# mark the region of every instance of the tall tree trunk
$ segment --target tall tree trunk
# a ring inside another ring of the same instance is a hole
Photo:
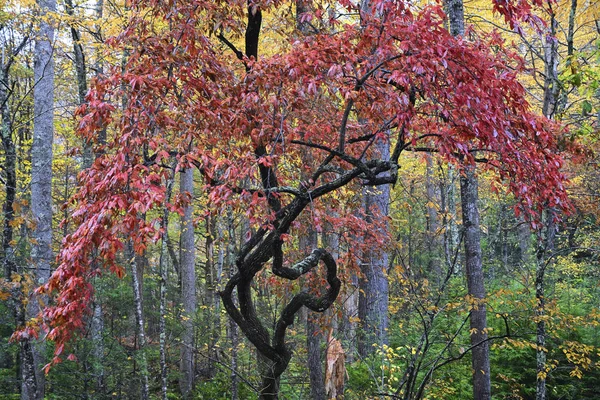
[[[138,350],[140,353],[140,373],[142,381],[139,391],[141,400],[145,400],[149,399],[149,388],[147,362],[145,351],[146,343],[145,325],[143,311],[140,281],[143,277],[139,275],[140,272],[137,263],[137,257],[133,249],[131,242],[129,240],[127,247],[127,257],[130,261],[132,284],[134,295],[134,302],[138,341]]]
[[[205,311],[205,318],[208,323],[206,332],[209,341],[208,346],[208,351],[209,355],[202,371],[203,378],[212,379],[216,373],[216,363],[218,355],[218,351],[217,343],[219,338],[220,322],[220,316],[218,312],[220,303],[220,299],[218,295],[219,278],[220,276],[218,270],[222,268],[224,254],[222,250],[218,252],[217,259],[215,256],[215,240],[220,234],[217,225],[217,219],[213,216],[206,216],[205,220],[206,224],[205,256],[206,260],[204,268],[205,286],[205,303],[207,307]]]
[[[474,302],[470,315],[471,343],[474,347],[472,351],[473,386],[473,397],[478,400],[491,399],[491,387],[489,349],[487,330],[487,319],[486,315],[484,277],[483,273],[478,195],[478,183],[476,175],[475,166],[465,166],[464,173],[460,179],[462,213],[464,236],[465,259],[467,280],[467,290]],[[463,0],[446,0],[446,10],[448,15],[450,32],[453,36],[464,36],[464,13]]]
[[[162,400],[167,400],[168,378],[168,372],[166,354],[166,303],[168,275],[167,262],[167,240],[169,216],[169,211],[167,205],[171,200],[172,189],[175,176],[171,176],[166,184],[166,190],[165,203],[163,206],[163,214],[161,222],[161,229],[163,233],[159,257],[159,343],[160,365],[161,387],[161,396]]]
[[[389,319],[388,315],[389,287],[386,271],[389,266],[389,256],[386,249],[369,249],[363,253],[361,263],[361,277],[359,281],[359,288],[358,315],[362,325],[362,331],[359,336],[358,349],[360,357],[366,357],[373,353],[376,349],[373,345],[381,346],[388,343],[388,331]],[[390,188],[388,184],[381,186],[364,188],[364,195],[365,213],[367,222],[372,223],[374,216],[378,214],[385,218],[389,213],[389,202]],[[387,159],[389,155],[389,143],[379,140],[375,145],[375,149],[382,159]],[[370,238],[365,238],[367,242]]]
[[[381,346],[388,343],[388,332],[389,318],[388,314],[389,294],[389,284],[387,278],[387,270],[389,266],[389,255],[386,249],[374,249],[370,247],[360,257],[361,275],[359,283],[358,316],[363,326],[358,337],[358,352],[361,357],[366,357],[374,353],[376,349],[373,344]],[[390,188],[387,184],[383,186],[364,188],[363,192],[365,208],[365,216],[368,223],[373,222],[373,216],[377,214],[385,218],[389,215],[389,204]],[[388,160],[390,155],[389,140],[377,140],[374,144],[374,151],[381,159]],[[371,0],[362,0],[360,5],[362,15],[375,14]]]
[[[556,36],[558,25],[552,6],[550,6],[550,21],[549,25],[550,31],[544,36],[544,64],[545,68],[544,91],[544,98],[542,108],[542,113],[549,118],[553,118],[557,109],[558,99],[560,84],[558,80],[558,44]]]
[[[537,305],[535,313],[536,317],[536,370],[537,374],[536,387],[536,400],[546,400],[546,377],[547,373],[546,358],[546,349],[545,298],[545,273],[547,269],[551,265],[555,248],[555,237],[556,233],[555,214],[553,210],[547,208],[546,213],[546,234],[545,243],[540,244],[537,256],[536,274],[535,283],[535,292]]]
[[[193,172],[192,168],[181,173],[180,182],[180,188],[182,193],[188,192],[192,197],[190,203],[185,206],[183,215],[181,219],[180,259],[181,281],[181,295],[183,311],[183,330],[181,344],[181,362],[180,367],[181,371],[180,388],[183,398],[190,398],[194,384],[194,320],[197,306],[196,287],[195,258],[195,239],[193,221],[193,195],[194,191]]]
[[[474,166],[465,166],[465,175],[460,178],[461,190],[461,199],[464,235],[465,257],[468,293],[472,298],[474,303],[471,311],[470,320],[472,352],[473,384],[473,391],[474,399],[483,400],[491,398],[490,362],[489,357],[489,348],[487,330],[487,319],[486,315],[484,279],[482,265],[482,256],[479,219],[478,198],[478,185]]]
[[[231,400],[238,400],[239,397],[238,392],[239,380],[237,375],[238,361],[238,353],[237,353],[239,341],[238,327],[235,321],[230,316],[229,321],[229,327],[228,332],[231,343],[231,373],[230,377],[231,385]],[[229,210],[227,216],[228,241],[227,242],[227,261],[229,278],[233,277],[236,273],[235,260],[236,248],[235,243],[236,239],[233,215],[233,211]]]
[[[12,59],[1,65],[0,75],[0,100],[2,120],[1,133],[1,139],[5,154],[4,166],[3,167],[5,174],[5,201],[3,207],[3,230],[1,254],[1,259],[4,275],[7,280],[10,280],[13,272],[15,272],[14,251],[12,243],[13,237],[13,229],[14,211],[13,207],[16,195],[16,149],[13,137],[12,116],[10,112],[8,88],[10,88],[9,75],[9,70],[12,63]]]
[[[67,14],[71,19],[70,28],[71,34],[71,38],[73,45],[73,61],[74,63],[79,105],[84,104],[86,95],[88,90],[86,72],[86,62],[81,39],[81,34],[74,23],[75,15],[75,8],[72,0],[65,0],[65,10]],[[89,168],[93,161],[93,154],[91,144],[88,140],[85,140],[83,148],[83,164],[84,168]]]
[[[546,356],[546,338],[547,334],[545,320],[545,272],[551,262],[555,244],[555,233],[556,227],[554,222],[555,214],[553,210],[546,208],[546,243],[540,246],[537,257],[535,286],[537,307],[535,312],[536,316],[536,400],[543,400],[547,399],[546,378],[547,373]],[[558,78],[558,44],[556,36],[558,25],[552,5],[549,5],[550,20],[549,27],[550,31],[544,36],[544,64],[545,68],[544,97],[542,109],[543,114],[549,118],[555,117],[558,106],[560,86]],[[578,2],[574,0],[571,4],[573,14]],[[573,33],[569,32],[568,36],[572,37]]]
[[[440,192],[440,199],[441,209],[444,210],[442,219],[442,223],[444,227],[444,235],[443,239],[444,255],[445,261],[447,268],[452,268],[454,272],[458,272],[459,268],[457,265],[454,255],[459,245],[459,233],[457,228],[456,219],[457,214],[456,205],[456,179],[457,175],[455,166],[448,165],[447,173],[444,179],[441,183]]]
[[[42,17],[35,45],[34,85],[34,134],[31,155],[31,205],[32,215],[35,225],[31,250],[31,257],[37,284],[46,283],[50,275],[51,263],[53,258],[52,249],[52,178],[54,106],[54,65],[53,60],[54,28],[51,22]],[[22,391],[21,395],[23,399],[44,399],[45,376],[40,368],[45,364],[45,343],[42,339],[38,340],[31,338],[23,346],[24,353]],[[36,317],[40,312],[44,300],[32,295],[27,305],[25,316],[26,320]],[[56,0],[37,0],[43,16],[56,11]]]
[[[348,283],[343,304],[343,317],[340,324],[340,332],[347,341],[348,344],[346,361],[349,363],[353,363],[358,350],[358,337],[357,330],[358,310],[359,286],[358,277],[354,274]]]
[[[426,177],[425,182],[427,198],[426,210],[427,224],[426,237],[428,252],[428,277],[431,282],[435,282],[439,287],[443,278],[441,267],[440,251],[441,247],[439,237],[439,225],[437,205],[439,204],[439,186],[436,185],[434,171],[434,161],[431,155],[427,153],[426,158]]]
[[[25,39],[20,46],[8,56],[8,60],[2,59],[0,66],[0,114],[2,118],[0,129],[2,144],[4,151],[4,161],[3,168],[4,172],[5,198],[3,206],[3,218],[2,245],[0,249],[0,262],[3,272],[3,276],[9,282],[16,271],[15,254],[13,239],[14,204],[16,196],[16,187],[17,183],[16,166],[17,157],[15,144],[13,138],[13,131],[12,116],[10,110],[9,94],[10,82],[9,72],[14,59],[26,43]],[[4,351],[4,346],[0,353],[0,367],[10,369],[13,364],[13,355],[8,351]],[[18,315],[19,301],[15,298],[10,298],[7,303],[9,308],[12,312],[16,322],[21,322],[16,319]]]

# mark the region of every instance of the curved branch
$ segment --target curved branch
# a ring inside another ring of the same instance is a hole
[[[225,308],[227,312],[244,333],[253,345],[254,344],[260,353],[271,359],[277,359],[277,352],[273,347],[269,345],[269,340],[267,332],[258,320],[253,320],[239,310],[233,302],[233,292],[234,288],[238,287],[238,295],[240,291],[240,286],[244,283],[239,272],[230,279],[223,290],[219,292]]]
[[[337,265],[331,254],[322,248],[313,250],[311,254],[302,261],[291,268],[287,268],[289,274],[296,277],[301,276],[300,271],[308,272],[317,265],[319,261],[323,261],[327,270],[327,280],[329,287],[323,296],[315,296],[307,291],[303,291],[294,296],[282,312],[280,317],[277,322],[274,334],[273,343],[274,347],[283,351],[287,351],[285,345],[285,336],[287,327],[293,324],[294,318],[297,313],[303,305],[314,312],[323,312],[331,306],[339,294],[341,282],[337,275]]]
[[[272,272],[277,276],[290,280],[295,280],[308,272],[316,266],[321,258],[324,250],[320,249],[314,249],[311,254],[298,263],[291,267],[283,267],[283,254],[281,248],[281,241],[275,245],[275,250],[274,254]]]

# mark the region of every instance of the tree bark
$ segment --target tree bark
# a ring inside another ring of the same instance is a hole
[[[359,355],[364,358],[374,353],[377,348],[372,345],[376,344],[380,347],[389,343],[388,332],[389,318],[388,314],[389,294],[389,284],[387,278],[387,270],[389,266],[389,255],[387,249],[376,249],[370,248],[361,255],[360,265],[361,269],[361,275],[359,282],[358,316],[362,325],[359,333],[357,346]],[[389,214],[389,207],[390,187],[387,183],[376,187],[366,187],[363,192],[365,208],[365,218],[368,223],[373,222],[373,217],[378,214],[381,218],[387,218]],[[390,143],[386,140],[377,140],[374,144],[374,152],[377,158],[387,161],[390,157]],[[362,0],[360,6],[363,16],[376,14],[371,0]],[[384,234],[387,232],[378,232],[375,234]],[[365,242],[369,242],[369,238],[365,238]]]
[[[484,278],[483,274],[478,194],[478,184],[475,166],[465,165],[460,180],[460,185],[465,255],[467,282],[467,291],[473,302],[470,319],[472,354],[473,384],[473,397],[478,400],[491,399],[491,387],[489,349],[487,330],[487,319],[486,315]],[[464,36],[464,11],[463,0],[445,0],[445,6],[448,17],[450,33],[454,36]]]
[[[194,373],[195,369],[194,362],[194,320],[197,306],[196,287],[195,258],[195,239],[193,221],[193,195],[194,191],[193,172],[192,168],[181,173],[180,182],[181,193],[189,193],[192,197],[189,204],[185,206],[183,215],[181,218],[180,260],[181,282],[181,295],[183,311],[182,319],[183,323],[183,330],[181,342],[181,361],[180,365],[181,373],[180,388],[183,398],[190,398],[194,385]]]
[[[325,383],[322,365],[323,365],[323,360],[321,352],[321,347],[323,340],[323,336],[321,332],[321,328],[315,315],[308,313],[306,317],[306,334],[307,356],[307,366],[309,373],[311,395],[311,399],[318,400],[326,400]],[[299,244],[300,251],[304,253],[308,253],[317,247],[317,233],[312,225],[308,223],[306,232],[300,237]]]
[[[546,213],[546,232],[545,243],[541,244],[538,252],[537,259],[535,285],[535,291],[537,306],[535,311],[536,321],[536,389],[536,400],[546,400],[546,385],[547,368],[546,363],[546,341],[545,306],[546,302],[545,297],[545,273],[547,268],[551,266],[555,249],[555,239],[556,233],[555,214],[553,210],[547,208]]]
[[[5,201],[3,207],[3,230],[1,254],[1,260],[5,278],[10,281],[12,273],[15,271],[13,240],[13,228],[12,223],[14,219],[14,211],[13,207],[16,196],[16,147],[13,138],[12,116],[10,112],[8,87],[10,88],[9,72],[12,62],[12,57],[7,62],[1,65],[0,76],[0,102],[1,108],[0,112],[2,116],[1,139],[5,154],[4,166],[5,176]]]
[[[77,85],[77,89],[79,104],[84,104],[88,89],[87,85],[86,66],[85,53],[84,55],[83,46],[81,42],[81,35],[72,20],[70,26],[71,35],[71,39],[73,43],[73,60]],[[84,168],[89,168],[93,161],[94,156],[93,155],[91,143],[87,140],[85,140],[83,148],[83,164]],[[75,8],[72,0],[65,0],[65,10],[68,16],[74,21],[75,16]]]
[[[239,400],[238,392],[239,380],[237,375],[238,361],[238,348],[239,340],[238,327],[234,319],[230,317],[229,322],[228,333],[231,344],[231,373],[230,377],[231,383],[231,400]],[[236,247],[235,243],[236,239],[233,215],[233,211],[229,210],[227,216],[227,226],[228,236],[226,254],[227,252],[227,261],[229,280],[235,276],[235,261]]]
[[[141,354],[140,361],[140,373],[142,381],[139,391],[141,400],[147,400],[149,397],[149,388],[147,362],[145,351],[146,341],[145,326],[142,303],[142,294],[140,290],[140,281],[143,277],[139,275],[139,271],[136,259],[137,258],[130,240],[127,246],[127,256],[130,261],[132,280],[132,285],[134,293],[134,299],[136,323],[138,339],[138,350]]]
[[[160,297],[159,304],[159,343],[160,365],[161,389],[161,396],[162,400],[167,400],[168,380],[168,370],[166,350],[166,332],[167,284],[168,280],[167,257],[168,253],[167,244],[167,240],[169,217],[169,211],[167,205],[171,200],[172,189],[175,177],[173,174],[166,183],[166,192],[165,201],[161,223],[161,229],[163,233],[161,240],[161,244],[159,258],[159,293]]]
[[[425,184],[427,197],[426,212],[427,222],[426,239],[428,250],[428,276],[431,282],[435,282],[439,287],[444,277],[442,273],[440,256],[441,252],[441,245],[439,237],[439,222],[437,205],[439,204],[439,186],[435,183],[434,164],[434,160],[430,154],[426,154],[426,175]]]
[[[460,178],[461,190],[461,199],[464,236],[465,258],[468,293],[471,297],[473,302],[470,317],[471,343],[474,347],[472,351],[473,385],[473,393],[474,399],[483,400],[491,398],[490,364],[486,313],[484,279],[482,265],[482,254],[481,245],[478,202],[478,186],[474,166],[465,166],[465,175]]]
[[[389,292],[389,284],[387,278],[387,270],[389,266],[389,255],[386,249],[369,249],[361,256],[361,276],[359,283],[358,315],[363,327],[359,335],[358,348],[359,355],[364,358],[374,353],[376,349],[373,345],[381,346],[388,343],[388,331],[389,319],[388,314]],[[389,184],[375,187],[368,187],[364,189],[365,216],[368,223],[372,223],[375,214],[386,219],[389,213],[389,203],[390,189]],[[375,150],[381,159],[389,159],[389,142],[378,141],[375,145]],[[369,238],[365,237],[365,242],[369,242]],[[385,234],[385,232],[379,232],[375,234]]]
[[[544,90],[544,97],[542,109],[542,113],[549,118],[553,118],[557,109],[560,86],[558,79],[558,39],[555,37],[558,25],[552,6],[550,6],[550,21],[549,25],[550,31],[544,36],[544,65],[545,69]]]
[[[535,290],[537,306],[535,311],[536,321],[536,400],[543,400],[547,399],[546,377],[547,373],[546,338],[547,334],[545,320],[545,272],[550,265],[555,247],[555,214],[552,209],[546,208],[546,241],[538,251],[536,269]],[[558,40],[556,36],[558,25],[552,5],[549,5],[550,20],[549,31],[544,38],[544,64],[545,68],[544,97],[542,111],[547,118],[555,118],[558,105],[560,86],[558,78]],[[571,4],[573,14],[578,2],[574,0]],[[568,35],[573,40],[570,31]],[[565,104],[567,99],[565,93]]]
[[[43,18],[40,23],[35,46],[34,81],[34,134],[31,152],[31,204],[32,216],[35,224],[31,249],[31,258],[37,285],[46,283],[50,275],[51,263],[53,258],[52,247],[52,175],[54,119],[54,64],[53,60],[54,28],[51,22]],[[22,345],[23,366],[22,399],[44,399],[45,378],[41,368],[45,363],[45,343],[43,339],[35,340],[31,338]],[[45,299],[32,294],[27,305],[25,315],[26,320],[36,317],[40,312]],[[38,0],[37,2],[43,16],[56,11],[56,0]]]

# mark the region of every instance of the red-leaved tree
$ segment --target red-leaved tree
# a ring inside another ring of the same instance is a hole
[[[302,306],[321,313],[335,301],[341,286],[335,258],[325,249],[316,248],[300,262],[287,261],[284,249],[292,228],[307,206],[322,207],[320,199],[351,183],[372,186],[396,183],[404,151],[430,151],[463,165],[477,161],[496,174],[498,185],[507,185],[534,220],[544,207],[567,207],[555,125],[532,112],[516,76],[524,67],[519,57],[507,50],[498,35],[480,36],[471,31],[463,37],[452,37],[443,26],[444,14],[438,4],[418,10],[403,1],[373,1],[375,13],[358,18],[360,8],[348,0],[338,1],[334,14],[318,4],[301,17],[315,32],[282,45],[281,53],[267,56],[259,52],[262,15],[285,5],[281,0],[175,1],[132,1],[132,17],[126,30],[109,43],[114,50],[126,50],[127,62],[93,83],[85,105],[80,108],[79,133],[91,142],[103,128],[110,134],[102,155],[80,176],[81,187],[70,203],[74,210],[69,224],[78,228],[64,239],[54,275],[40,291],[54,296],[54,302],[43,311],[49,338],[56,342],[55,363],[74,332],[81,328],[92,293],[91,276],[105,269],[123,276],[120,253],[127,239],[138,253],[162,237],[161,222],[140,217],[166,204],[166,182],[172,170],[198,169],[204,178],[206,194],[217,207],[244,208],[251,224],[247,239],[236,256],[237,273],[222,287],[221,296],[225,309],[263,358],[261,399],[277,398],[279,379],[291,359],[285,332]],[[322,288],[306,288],[296,294],[282,310],[273,329],[266,328],[254,305],[251,285],[257,274],[268,266],[282,285],[315,269],[320,262],[326,270]],[[390,143],[389,156],[371,150],[378,139]],[[166,206],[178,213],[189,197],[183,194]],[[308,150],[315,165],[302,166],[303,156]],[[336,210],[341,224],[347,216]]]

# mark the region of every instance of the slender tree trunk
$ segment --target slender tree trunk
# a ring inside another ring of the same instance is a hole
[[[453,255],[460,244],[459,233],[457,224],[456,191],[456,186],[457,172],[454,165],[448,165],[447,180],[447,185],[445,188],[445,208],[448,216],[446,220],[447,232],[445,230],[445,244],[446,262],[448,266],[452,266],[457,273],[460,269],[460,266],[453,261]]]
[[[165,202],[163,213],[161,224],[161,228],[163,232],[159,257],[159,291],[160,295],[159,306],[159,342],[160,364],[161,388],[161,396],[162,400],[167,400],[168,380],[168,372],[166,356],[166,301],[168,276],[167,263],[167,239],[169,211]],[[171,196],[174,176],[166,183],[167,191],[165,201],[169,203]]]
[[[546,377],[547,373],[546,358],[546,341],[545,306],[546,302],[545,297],[545,272],[552,262],[552,259],[555,248],[556,225],[554,221],[555,213],[549,208],[546,213],[546,234],[545,243],[541,244],[538,253],[536,269],[535,290],[537,306],[535,314],[536,316],[536,368],[537,375],[536,384],[536,400],[546,400]]]
[[[3,215],[4,219],[3,224],[2,246],[0,249],[0,261],[6,281],[10,281],[15,269],[13,238],[14,204],[16,193],[16,149],[13,138],[12,120],[9,107],[9,98],[7,88],[9,88],[9,70],[10,64],[4,63],[4,59],[0,67],[0,99],[2,122],[0,129],[2,144],[4,149],[5,157],[3,166],[5,174],[5,199],[3,207]],[[11,353],[2,349],[0,352],[0,368],[11,368],[13,364],[13,358]],[[18,307],[16,299],[11,298],[7,303],[9,308],[15,317],[17,316],[16,308]]]
[[[239,339],[238,328],[236,323],[230,316],[229,321],[229,338],[231,342],[231,373],[230,377],[231,383],[231,400],[238,400],[239,396],[238,392],[239,380],[237,375],[238,363],[238,351]],[[229,278],[233,277],[236,273],[235,260],[236,249],[235,242],[236,238],[234,225],[233,214],[231,210],[229,210],[227,216],[228,241],[227,242],[227,264],[229,268]]]
[[[50,274],[52,258],[52,173],[53,147],[54,67],[53,58],[54,28],[49,21],[42,19],[35,44],[34,85],[34,135],[31,153],[31,207],[33,219],[35,223],[31,248],[31,257],[35,275],[35,281],[40,284],[47,282]],[[44,399],[45,379],[41,368],[45,363],[45,343],[43,339],[37,340],[31,338],[23,345],[23,378],[21,395],[23,399]],[[44,300],[32,295],[27,305],[25,316],[26,320],[36,317],[40,312]],[[43,15],[56,11],[56,0],[38,0],[37,3]]]
[[[429,278],[432,282],[436,282],[439,287],[443,278],[441,267],[440,251],[441,247],[438,233],[439,229],[438,211],[437,206],[439,203],[439,197],[438,188],[440,187],[435,184],[434,168],[434,161],[431,155],[427,153],[426,158],[426,177],[425,182],[427,197],[427,202],[426,206],[427,214],[427,229],[426,236],[428,251],[428,274]]]
[[[536,268],[536,277],[535,281],[537,306],[535,311],[536,319],[536,400],[543,400],[547,399],[546,378],[547,373],[546,340],[547,334],[545,320],[545,272],[551,261],[555,245],[555,233],[556,227],[554,222],[555,214],[549,207],[546,211],[546,243],[542,245],[538,253]],[[558,79],[558,43],[556,37],[558,24],[551,4],[549,10],[550,15],[549,32],[544,38],[544,63],[545,67],[544,96],[542,111],[547,118],[555,118],[558,105],[560,86]],[[577,4],[575,0],[571,5],[576,8]]]
[[[81,39],[81,35],[75,24],[71,23],[70,27],[71,35],[71,39],[73,43],[73,60],[75,69],[75,73],[77,85],[78,99],[80,105],[85,103],[85,99],[88,89],[87,85],[86,66],[85,56]],[[90,142],[86,140],[83,147],[83,162],[84,168],[89,168],[93,161],[93,154]],[[65,10],[68,16],[74,21],[75,16],[75,9],[72,0],[65,0]]]
[[[1,66],[0,75],[0,100],[2,120],[1,133],[2,137],[1,139],[5,154],[4,166],[5,178],[5,201],[3,207],[3,228],[1,260],[5,278],[9,281],[13,272],[15,272],[14,249],[12,244],[13,236],[14,204],[16,193],[16,148],[13,139],[12,115],[10,114],[8,88],[10,87],[9,76],[9,72],[10,64],[4,62]]]
[[[132,280],[134,295],[135,315],[136,319],[138,342],[138,350],[141,354],[140,359],[140,373],[142,381],[140,391],[140,398],[143,400],[149,399],[149,388],[147,362],[145,352],[146,342],[145,327],[142,303],[142,294],[140,290],[140,281],[143,277],[139,275],[139,271],[135,254],[131,242],[128,241],[127,256],[130,261]]]
[[[550,31],[544,36],[544,62],[545,68],[544,91],[544,97],[542,109],[542,113],[549,118],[553,118],[557,109],[560,86],[558,79],[558,43],[556,37],[555,38],[558,25],[554,12],[550,7],[550,21],[549,25]]]
[[[209,339],[209,343],[208,348],[209,356],[202,371],[205,378],[212,379],[216,373],[216,363],[218,356],[218,347],[216,346],[219,338],[220,322],[220,317],[218,312],[220,301],[218,294],[219,276],[218,269],[222,269],[222,261],[223,253],[219,252],[218,256],[221,259],[216,259],[215,254],[215,244],[218,233],[216,217],[211,216],[205,217],[207,233],[205,243],[205,248],[206,260],[204,268],[205,294],[205,302],[208,306],[205,312],[205,317],[208,322],[207,332]]]
[[[526,264],[529,262],[529,250],[531,234],[530,228],[528,223],[522,218],[518,218],[518,223],[517,234],[518,238],[520,255],[520,259],[521,263]]]
[[[3,206],[3,218],[2,245],[0,249],[0,261],[2,268],[4,277],[6,281],[10,281],[16,269],[13,239],[14,204],[16,195],[16,148],[13,138],[12,116],[10,112],[8,87],[10,88],[9,70],[13,60],[2,60],[0,67],[0,111],[2,118],[2,124],[0,127],[2,144],[4,151],[4,161],[3,168],[5,180],[5,198]],[[3,349],[0,352],[0,367],[5,368],[11,368],[13,364],[13,358],[10,352]],[[15,322],[19,322],[16,318],[18,314],[17,308],[20,308],[19,301],[11,296],[7,303],[9,308],[15,318]]]
[[[474,399],[483,400],[491,398],[490,364],[486,313],[484,279],[482,265],[482,255],[480,237],[477,180],[475,176],[475,167],[468,165],[465,169],[465,176],[461,176],[461,197],[464,235],[465,257],[468,293],[472,297],[473,303],[470,317],[471,343],[474,347],[472,351],[473,385],[473,391]]]
[[[465,258],[468,294],[472,297],[474,303],[472,307],[470,318],[471,335],[472,353],[473,385],[473,393],[474,399],[481,400],[491,399],[491,387],[489,349],[487,330],[487,319],[486,315],[484,278],[483,273],[479,212],[478,203],[478,183],[476,175],[475,166],[465,166],[464,173],[460,179],[462,213],[464,236]],[[449,20],[450,33],[454,36],[464,36],[464,13],[463,0],[446,0],[445,5]]]
[[[361,271],[362,275],[359,281],[359,288],[358,315],[362,324],[362,331],[359,336],[358,351],[361,357],[366,357],[373,353],[376,349],[373,345],[381,346],[388,343],[388,331],[389,319],[388,315],[389,287],[387,276],[387,270],[389,266],[389,256],[386,249],[372,249],[363,253],[361,263]],[[390,188],[388,184],[383,186],[364,188],[365,215],[368,223],[373,222],[373,217],[378,214],[385,219],[389,213],[389,202]],[[380,155],[382,159],[387,159],[389,155],[389,143],[380,141],[375,144],[376,150]]]
[[[346,297],[343,302],[343,308],[344,314],[341,325],[340,331],[348,343],[346,362],[353,363],[358,350],[358,335],[357,333],[358,329],[356,321],[358,320],[359,281],[357,276],[353,274],[348,285],[347,292],[345,293]]]
[[[194,320],[197,306],[196,287],[195,258],[195,239],[193,221],[193,195],[194,191],[193,170],[189,169],[181,173],[180,186],[182,193],[187,192],[192,196],[192,200],[184,209],[184,213],[181,219],[181,242],[180,259],[181,281],[181,293],[183,312],[183,328],[181,348],[181,363],[180,367],[181,371],[180,389],[184,398],[190,398],[194,384],[194,373],[195,369],[194,362]]]
[[[309,372],[311,395],[310,399],[317,400],[322,400],[326,399],[325,382],[322,365],[323,365],[323,360],[321,348],[323,341],[323,335],[321,331],[321,327],[319,323],[316,315],[312,315],[308,312],[306,323],[307,345],[307,365]]]
[[[388,343],[388,332],[389,318],[388,314],[389,294],[389,284],[387,278],[387,270],[389,266],[389,255],[386,249],[369,249],[361,255],[361,276],[359,284],[358,315],[363,328],[358,336],[358,352],[361,357],[366,357],[374,353],[376,349],[373,344],[380,346]],[[363,192],[365,208],[365,214],[367,222],[373,222],[373,216],[378,214],[385,219],[389,214],[389,206],[390,186],[386,184],[381,186],[365,188]],[[378,154],[382,160],[389,159],[390,153],[389,142],[385,140],[377,140],[374,144],[374,152]],[[375,13],[371,0],[361,0],[361,12],[365,15]],[[387,232],[379,232],[376,234],[384,234]]]

